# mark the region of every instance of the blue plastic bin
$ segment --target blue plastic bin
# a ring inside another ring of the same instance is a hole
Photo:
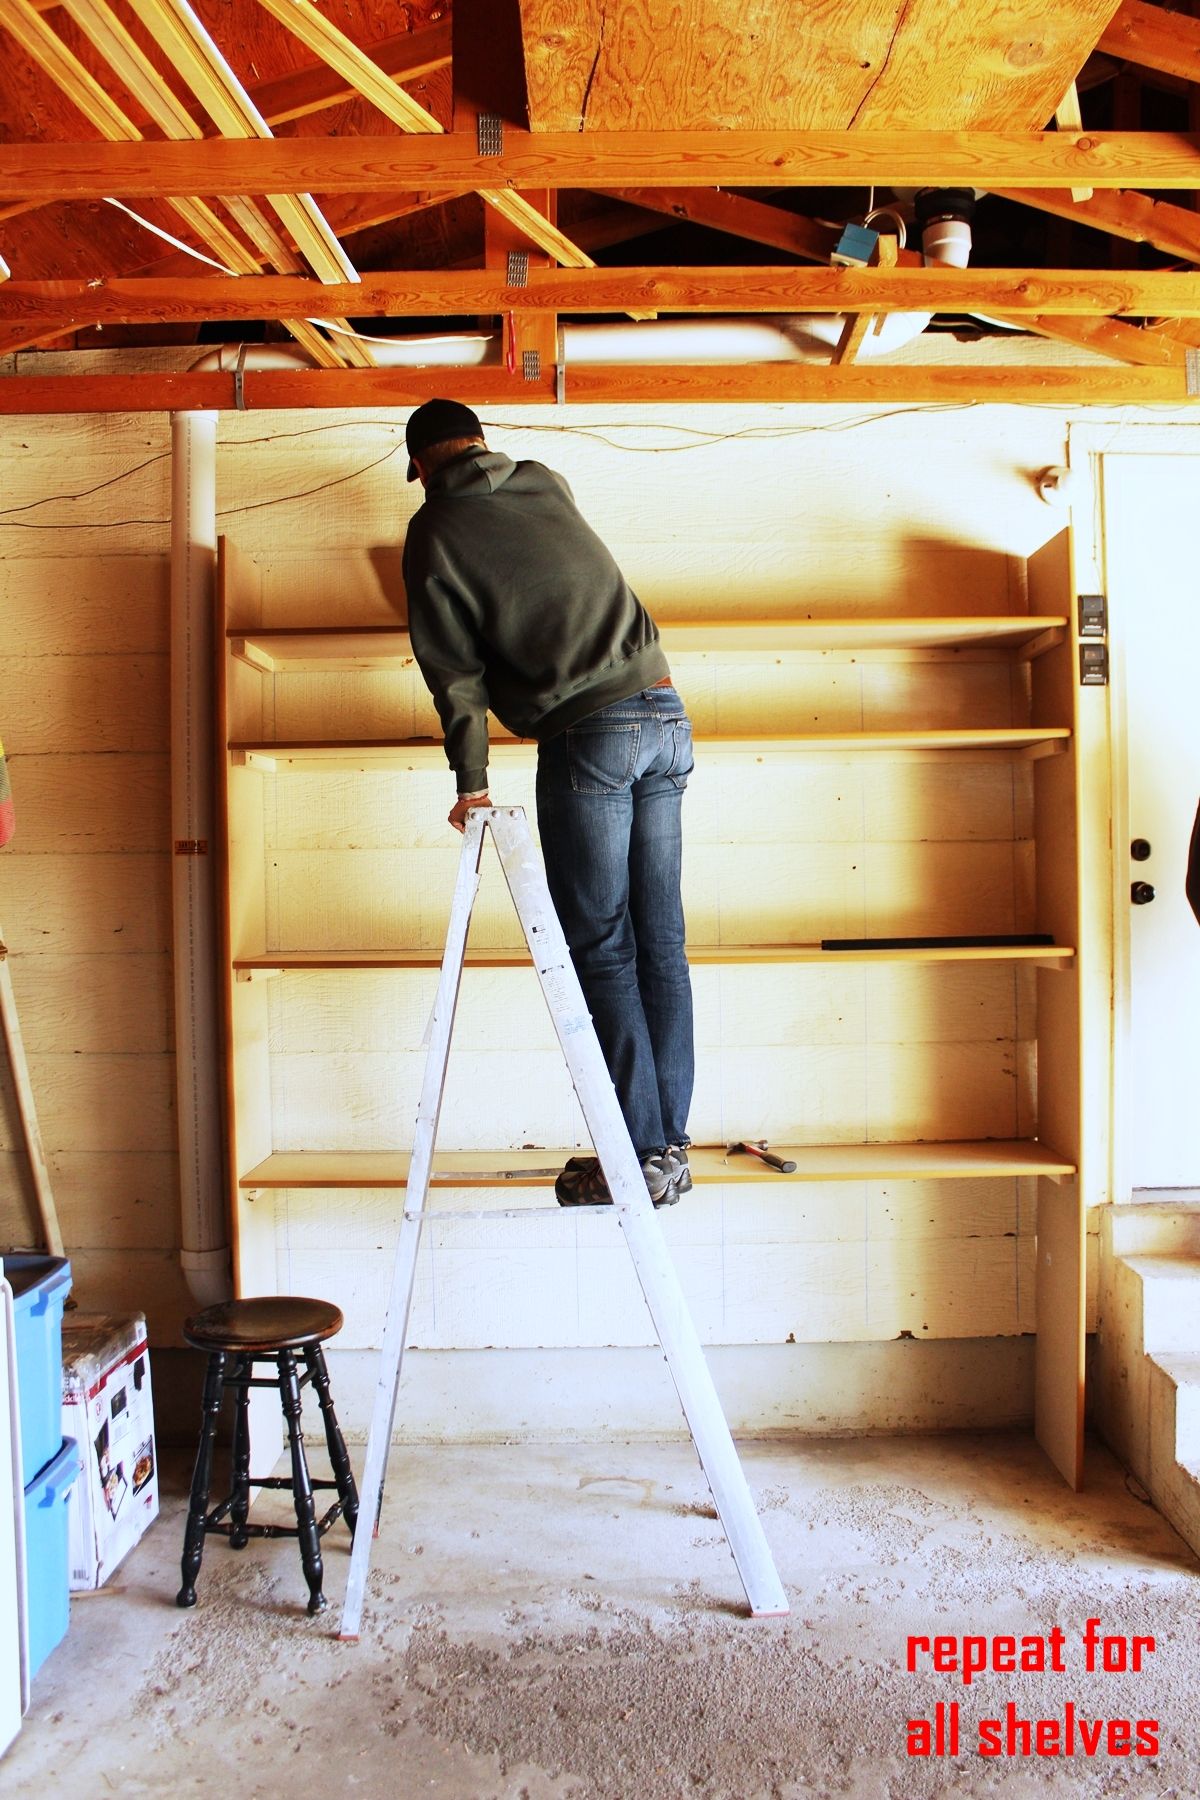
[[[69,1624],[68,1496],[80,1474],[79,1452],[75,1439],[62,1439],[59,1451],[24,1491],[29,1641],[29,1671],[32,1678],[65,1635]]]
[[[43,1470],[57,1454],[62,1440],[62,1323],[65,1301],[71,1285],[71,1269],[68,1259],[27,1253],[3,1255],[3,1271],[14,1293],[16,1355],[23,1476],[26,1486],[34,1473]]]

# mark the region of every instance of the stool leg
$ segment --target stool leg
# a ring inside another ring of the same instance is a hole
[[[246,1525],[248,1517],[250,1484],[249,1381],[252,1376],[254,1363],[250,1355],[238,1355],[233,1379],[236,1383],[232,1460],[232,1499],[230,1511],[231,1528],[228,1540],[231,1549],[244,1549],[249,1541]]]
[[[282,1407],[287,1421],[292,1471],[292,1484],[302,1565],[310,1592],[307,1611],[311,1614],[319,1613],[328,1605],[322,1592],[323,1566],[312,1487],[306,1460],[301,1428],[301,1397],[294,1355],[290,1351],[282,1350],[277,1353]]]
[[[201,1565],[206,1527],[206,1518],[213,1463],[213,1454],[220,1412],[226,1356],[221,1350],[210,1354],[204,1383],[202,1429],[194,1470],[181,1566],[182,1584],[177,1596],[179,1607],[192,1607],[196,1602],[195,1582]]]
[[[343,1513],[352,1535],[356,1527],[358,1511],[358,1495],[350,1461],[335,1412],[327,1368],[320,1344],[311,1344],[305,1352],[312,1384],[317,1393],[323,1418],[327,1445],[339,1496],[343,1504]]]

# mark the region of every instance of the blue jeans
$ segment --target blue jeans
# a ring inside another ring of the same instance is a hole
[[[593,713],[539,746],[536,793],[539,827],[549,887],[633,1143],[640,1158],[687,1141],[686,1126],[694,1079],[692,1001],[680,888],[682,795],[693,766],[691,726],[675,688],[652,687]]]

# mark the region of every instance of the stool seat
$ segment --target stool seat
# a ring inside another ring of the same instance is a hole
[[[343,1326],[342,1312],[329,1302],[302,1296],[260,1296],[213,1306],[187,1320],[183,1335],[190,1345],[207,1353],[200,1441],[193,1475],[177,1602],[182,1607],[194,1606],[205,1538],[210,1532],[224,1535],[232,1549],[243,1550],[253,1537],[296,1537],[309,1591],[308,1612],[323,1611],[321,1537],[339,1517],[355,1532],[359,1496],[334,1407],[322,1343]],[[251,1475],[250,1389],[276,1387],[286,1424],[291,1466],[291,1476]],[[334,1480],[313,1479],[308,1470],[302,1431],[302,1388],[311,1383],[319,1402]],[[210,1509],[209,1496],[221,1404],[226,1390],[234,1394],[231,1490]],[[254,1488],[288,1489],[294,1500],[296,1526],[249,1522],[251,1494]],[[336,1488],[338,1500],[318,1521],[314,1490]],[[255,1364],[271,1364],[271,1376],[255,1376]]]
[[[187,1320],[182,1330],[186,1343],[200,1349],[248,1353],[260,1351],[269,1354],[282,1349],[295,1349],[333,1337],[343,1326],[343,1313],[333,1304],[319,1299],[295,1296],[260,1296],[218,1304]]]

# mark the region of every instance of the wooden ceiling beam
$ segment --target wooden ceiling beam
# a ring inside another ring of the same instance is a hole
[[[1113,188],[1194,189],[1200,185],[1200,132],[1063,133],[896,131],[781,132],[771,131],[533,134],[506,129],[502,154],[490,158],[455,134],[120,144],[7,143],[0,146],[0,199],[81,200],[106,196],[163,196],[200,193],[352,193],[553,187],[604,189],[650,186],[740,187],[965,185],[989,188]]]
[[[583,366],[566,370],[566,399],[576,404],[740,404],[755,403],[908,405],[935,402],[1073,405],[1200,405],[1188,390],[1185,372],[1177,368],[958,366],[864,362],[843,367],[798,363],[690,365]],[[527,383],[501,369],[433,369],[245,370],[240,400],[251,411],[387,406],[406,410],[435,395],[455,397],[474,407],[555,403],[554,377]],[[231,411],[239,404],[231,372],[0,377],[0,415],[151,412],[195,409]]]
[[[1010,320],[1020,330],[1056,341],[1072,343],[1131,366],[1182,369],[1186,367],[1187,345],[1181,336],[1155,332],[1111,318],[1052,317],[1039,316]],[[994,315],[1001,324],[1006,322],[1001,315]]]
[[[747,197],[718,190],[675,190],[663,188],[636,188],[624,190],[603,190],[613,199],[667,215],[678,222],[689,222],[785,251],[807,260],[826,263],[838,240],[839,232],[807,217]]]
[[[1089,201],[1074,204],[1065,191],[1053,189],[1011,189],[996,187],[989,191],[1000,197],[1130,241],[1148,243],[1165,254],[1200,263],[1200,215],[1183,207],[1139,193],[1118,190],[1093,194]]]
[[[1191,82],[1200,82],[1200,20],[1159,5],[1144,4],[1144,0],[1124,0],[1097,43],[1099,50],[1147,68],[1183,78]]]
[[[246,89],[267,121],[273,125],[309,116],[358,96],[356,86],[323,60],[310,66]],[[448,65],[451,59],[451,32],[448,18],[435,24],[361,47],[363,51],[385,76],[398,83],[418,80]]]
[[[510,286],[503,270],[415,270],[365,274],[358,282],[331,285],[289,276],[196,277],[171,279],[113,277],[89,282],[11,280],[0,291],[0,321],[61,324],[63,330],[87,324],[287,317],[321,307],[365,318],[552,312],[579,314],[621,312],[633,307],[676,313],[1001,313],[1019,318],[1049,315],[1200,318],[1200,273],[908,267],[893,268],[657,268],[529,269],[527,284]]]
[[[310,0],[261,0],[261,4],[284,26],[300,38],[310,50],[330,63],[358,92],[404,132],[424,135],[444,135],[440,122],[378,69],[364,51],[312,5]],[[503,183],[473,184],[483,200],[535,245],[566,267],[591,266],[591,259],[522,195],[508,190]],[[131,0],[135,6],[147,0]]]

